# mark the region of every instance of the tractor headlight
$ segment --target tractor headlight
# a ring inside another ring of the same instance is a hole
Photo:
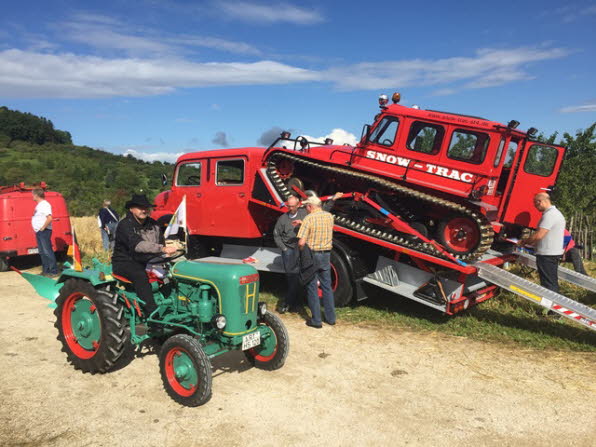
[[[219,330],[223,330],[225,327],[227,322],[225,316],[220,314],[218,314],[214,316],[212,320],[212,324]]]
[[[264,316],[267,312],[267,307],[265,302],[259,302],[258,305],[258,316],[260,317]]]

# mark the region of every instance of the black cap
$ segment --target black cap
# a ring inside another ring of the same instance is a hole
[[[137,207],[144,208],[154,207],[155,205],[150,203],[145,194],[133,194],[131,200],[127,201],[124,208],[129,209],[135,206]]]

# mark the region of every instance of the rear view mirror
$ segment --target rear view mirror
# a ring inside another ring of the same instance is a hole
[[[162,173],[161,176],[162,185],[165,186],[168,184],[168,179],[166,174]]]

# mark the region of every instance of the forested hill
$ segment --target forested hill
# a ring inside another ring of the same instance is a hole
[[[76,216],[92,215],[96,214],[104,199],[108,198],[112,200],[114,208],[119,212],[123,211],[124,203],[129,199],[132,192],[145,192],[151,200],[163,189],[160,176],[165,172],[170,179],[173,168],[172,164],[157,162],[145,162],[129,156],[116,155],[105,151],[69,144],[63,144],[50,140],[42,144],[36,144],[36,133],[32,130],[39,127],[40,123],[48,121],[26,113],[31,128],[24,127],[20,138],[12,138],[0,125],[0,186],[24,182],[30,185],[45,181],[50,190],[61,192],[66,198],[71,215]],[[69,132],[57,131],[64,135],[70,136]],[[0,116],[7,108],[0,108]]]

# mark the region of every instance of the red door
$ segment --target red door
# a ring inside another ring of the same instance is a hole
[[[541,216],[540,212],[533,207],[533,197],[540,192],[548,192],[555,184],[564,154],[564,148],[535,142],[526,142],[524,150],[520,155],[521,159],[514,173],[515,179],[507,193],[508,201],[505,207],[503,221],[507,223],[511,223],[535,229]]]
[[[200,231],[204,226],[204,215],[203,204],[207,181],[207,175],[208,159],[197,159],[183,162],[178,165],[175,176],[174,182],[174,186],[168,199],[168,208],[173,213],[179,205],[183,197],[186,196],[187,204],[187,225],[190,234],[205,234]]]

